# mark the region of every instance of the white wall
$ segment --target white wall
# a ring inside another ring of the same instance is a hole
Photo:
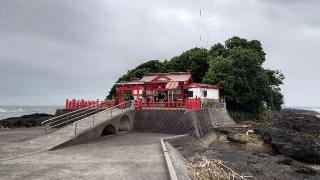
[[[219,99],[219,90],[217,89],[207,89],[207,98],[210,99]]]
[[[198,97],[204,99],[202,98],[207,99],[219,99],[219,91],[218,89],[214,89],[198,88],[191,88],[187,90],[189,91],[193,91],[193,97],[189,97],[190,99]],[[202,93],[206,90],[207,92],[207,97],[204,97],[204,93]]]
[[[193,91],[193,97],[189,97],[190,99],[198,97],[199,98],[200,97],[201,98],[202,97],[202,93],[200,88],[191,88],[187,90],[189,91]]]

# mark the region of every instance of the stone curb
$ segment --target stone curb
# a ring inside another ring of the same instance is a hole
[[[168,150],[165,144],[165,141],[171,139],[179,138],[182,137],[189,136],[189,134],[184,134],[186,135],[180,135],[164,138],[163,138],[160,140],[162,148],[162,150],[164,154],[167,167],[169,172],[170,180],[178,180],[178,177],[174,168],[172,161],[168,152]]]

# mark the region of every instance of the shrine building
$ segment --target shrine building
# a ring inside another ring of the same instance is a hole
[[[157,102],[183,102],[188,99],[194,99],[220,101],[219,92],[222,88],[222,87],[206,84],[194,83],[192,77],[191,73],[187,72],[174,72],[170,73],[147,73],[140,79],[135,78],[130,81],[126,82],[120,82],[116,83],[116,97],[119,101],[119,103],[124,102],[131,99],[132,100],[152,101]]]

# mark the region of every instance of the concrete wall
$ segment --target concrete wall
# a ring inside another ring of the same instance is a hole
[[[205,109],[184,111],[186,110],[136,110],[136,113],[134,123],[134,130],[138,131],[147,132],[167,133],[172,134],[185,134],[192,133],[199,138],[205,135],[212,129],[220,126],[232,124],[235,122],[230,118],[225,108],[207,108]]]
[[[143,132],[153,132],[157,133],[178,134],[193,134],[197,137],[200,138],[207,134],[212,128],[218,127],[223,125],[234,124],[233,120],[229,116],[225,108],[206,108],[208,109],[186,111],[184,110],[132,110],[109,119],[106,116],[106,121],[76,135],[66,142],[54,148],[54,149],[89,142],[96,138],[101,137],[104,130],[107,126],[113,126],[115,130],[116,135],[120,129],[124,130],[128,129]],[[123,124],[120,123],[125,121],[129,121],[129,125]]]
[[[167,134],[181,134],[192,133],[194,130],[192,123],[189,118],[184,118],[184,116],[186,112],[185,110],[136,110],[136,114],[134,124],[134,130],[144,132],[169,133]]]
[[[191,121],[195,129],[193,134],[199,138],[200,138],[207,134],[208,132],[214,128],[227,125],[234,124],[234,122],[230,117],[225,108],[208,108],[204,109],[187,111],[189,112],[184,116],[189,119],[191,119],[188,121]]]
[[[122,119],[129,119],[130,123],[130,129],[128,130],[132,130],[133,128],[134,121],[135,115],[135,111],[133,110],[130,111],[113,117],[114,118],[109,119],[109,117],[106,117],[106,121],[100,124],[95,125],[94,127],[90,128],[87,130],[76,135],[72,138],[64,143],[60,144],[51,150],[56,149],[70,146],[82,143],[86,143],[91,141],[97,138],[102,136],[102,133],[105,128],[110,125],[111,125],[115,128],[116,132],[115,131],[116,135],[119,131],[119,123],[120,125]]]

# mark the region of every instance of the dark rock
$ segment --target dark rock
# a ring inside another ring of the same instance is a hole
[[[275,111],[271,114],[269,118],[268,118],[270,122],[272,127],[274,127],[285,130],[293,132],[296,132],[303,133],[308,136],[320,138],[320,119],[317,112],[304,110],[285,109],[280,111]]]
[[[295,172],[303,174],[312,175],[318,173],[316,171],[310,168],[298,168],[300,169],[296,169]]]
[[[293,162],[293,160],[288,158],[284,158],[286,159],[282,159],[277,162],[280,164],[282,164],[290,166]]]
[[[29,127],[40,126],[42,122],[48,119],[53,117],[53,115],[39,113],[35,113],[37,114],[26,115],[19,117],[14,117],[1,120],[0,121],[0,126],[4,127],[5,128],[12,128]]]
[[[255,128],[255,132],[259,134],[266,143],[271,144],[273,149],[281,154],[288,156],[300,161],[311,163],[320,163],[320,140],[306,137],[303,134],[299,133],[290,132],[276,128]]]

